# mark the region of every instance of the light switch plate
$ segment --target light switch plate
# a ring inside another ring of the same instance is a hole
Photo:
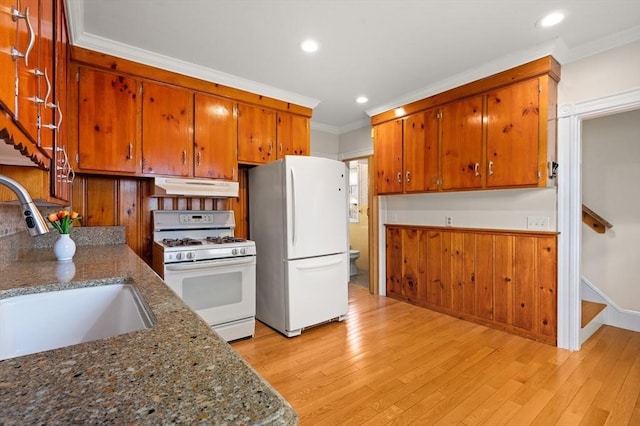
[[[527,216],[527,230],[540,230],[545,231],[549,230],[549,217],[539,216]]]

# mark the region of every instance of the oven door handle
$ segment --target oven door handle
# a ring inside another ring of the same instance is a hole
[[[226,259],[206,261],[195,262],[174,264],[169,264],[165,265],[165,271],[189,271],[201,269],[207,269],[213,266],[230,266],[244,264],[249,264],[255,262],[255,256],[249,256],[236,259]]]

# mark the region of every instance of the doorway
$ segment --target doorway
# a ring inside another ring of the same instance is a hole
[[[586,120],[640,108],[640,90],[636,89],[628,92],[589,101],[558,106],[558,140],[563,142],[558,145],[558,161],[561,166],[559,170],[558,195],[558,244],[559,248],[558,289],[558,347],[573,350],[579,350],[581,345],[579,339],[581,308],[580,290],[582,247],[582,202],[581,191],[582,177],[581,173],[582,123]]]
[[[346,161],[349,172],[349,229],[350,251],[350,282],[369,289],[370,284],[369,263],[369,208],[369,162],[368,158],[359,158]]]

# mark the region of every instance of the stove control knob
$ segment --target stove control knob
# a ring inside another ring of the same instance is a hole
[[[245,253],[246,255],[246,250],[245,248],[241,248],[240,250],[240,254],[244,255]]]
[[[232,251],[232,255],[236,255],[238,254],[238,250],[237,248],[233,248]]]
[[[183,253],[180,252],[176,254],[176,259],[178,260],[182,260],[184,256]]]
[[[188,252],[186,255],[187,259],[193,259],[195,256],[194,252]]]

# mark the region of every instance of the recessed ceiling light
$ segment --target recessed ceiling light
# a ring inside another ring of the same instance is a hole
[[[565,14],[562,12],[555,11],[557,12],[552,12],[548,14],[536,22],[536,27],[541,28],[545,28],[550,27],[556,25],[565,19]]]
[[[368,102],[368,98],[365,96],[360,96],[356,98],[356,102],[360,104],[363,104]]]
[[[319,47],[318,43],[313,40],[309,39],[300,43],[299,46],[303,51],[310,53],[317,51]]]

